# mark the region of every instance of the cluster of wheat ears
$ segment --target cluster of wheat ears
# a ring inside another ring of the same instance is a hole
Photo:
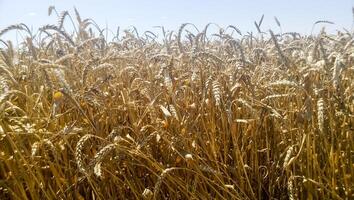
[[[58,13],[54,7],[49,7],[49,15],[58,14],[59,24],[42,26],[35,35],[25,24],[12,25],[0,31],[0,37],[10,31],[17,31],[25,38],[17,48],[9,41],[0,40],[0,177],[0,199],[101,199],[354,199],[354,80],[354,33],[345,29],[329,35],[323,28],[319,34],[306,36],[296,33],[275,33],[261,30],[263,18],[255,24],[259,32],[243,34],[235,25],[223,28],[211,23],[201,30],[189,23],[184,24],[176,31],[166,31],[162,26],[156,33],[147,31],[140,35],[136,29],[118,31],[110,42],[104,34],[110,30],[100,28],[93,19],[82,19],[76,9],[73,17],[66,11]],[[210,26],[218,27],[219,31],[215,34],[207,33]],[[318,20],[315,25],[332,22]],[[73,22],[64,26],[65,18]],[[66,30],[70,24],[74,25],[71,31]],[[279,21],[275,18],[276,24],[281,28]]]

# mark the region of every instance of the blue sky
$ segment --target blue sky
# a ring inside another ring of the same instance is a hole
[[[352,25],[352,13],[351,9],[354,4],[354,0],[272,0],[235,1],[229,0],[181,0],[177,1],[159,0],[147,0],[145,1],[131,0],[48,0],[0,0],[0,30],[12,24],[23,22],[31,27],[35,30],[42,25],[49,24],[57,24],[57,19],[54,15],[48,18],[47,14],[49,6],[54,5],[59,12],[66,10],[71,11],[74,17],[73,8],[75,5],[83,18],[92,18],[102,27],[108,26],[111,30],[116,30],[117,26],[128,29],[130,25],[135,25],[139,31],[154,30],[153,26],[163,25],[170,30],[176,30],[182,23],[189,22],[193,23],[201,28],[209,22],[213,22],[223,26],[231,24],[236,26],[244,32],[251,31],[256,31],[253,21],[258,21],[264,13],[263,31],[269,29],[278,30],[274,19],[274,15],[278,18],[282,25],[283,32],[292,31],[304,33],[310,33],[312,25],[316,20],[327,20],[335,22],[337,24],[328,26],[327,30],[332,31],[343,27],[350,29]],[[70,25],[69,21],[65,22]]]

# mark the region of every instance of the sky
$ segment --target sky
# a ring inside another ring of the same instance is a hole
[[[310,34],[313,23],[319,20],[326,20],[334,22],[334,25],[326,25],[326,30],[331,31],[340,30],[343,28],[351,29],[353,21],[352,7],[354,6],[354,0],[247,0],[178,0],[139,0],[36,0],[0,0],[0,31],[10,25],[20,23],[24,23],[36,31],[40,27],[47,24],[58,24],[56,15],[48,16],[48,6],[55,6],[59,13],[65,10],[69,11],[75,20],[74,5],[78,10],[82,18],[92,18],[103,28],[107,26],[114,32],[119,25],[121,29],[129,28],[133,25],[137,27],[140,32],[151,30],[156,32],[160,31],[155,26],[162,25],[169,30],[177,30],[182,23],[189,22],[194,24],[201,30],[207,23],[212,22],[224,27],[231,24],[236,26],[244,33],[251,31],[257,32],[253,21],[258,21],[264,13],[264,19],[261,29],[266,30],[271,29],[276,32],[279,30],[274,19],[275,15],[281,23],[283,33],[291,31]],[[6,37],[13,39],[15,33],[10,33],[1,37],[6,40]],[[67,26],[71,25],[70,21],[66,21]],[[316,27],[315,31],[319,31],[320,27]]]

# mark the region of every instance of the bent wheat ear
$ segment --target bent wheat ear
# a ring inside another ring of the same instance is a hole
[[[177,112],[177,111],[174,105],[170,104],[168,107],[170,112],[175,119],[178,120],[179,120],[179,118]]]
[[[0,73],[3,72],[6,74],[9,79],[13,84],[18,85],[18,83],[16,79],[15,80],[14,76],[11,71],[8,70],[5,66],[1,65],[0,66]]]
[[[160,108],[163,113],[165,116],[166,118],[167,116],[167,118],[172,116],[172,115],[168,109],[161,105],[160,104]]]
[[[317,109],[318,113],[317,111],[318,123],[318,127],[320,131],[320,133],[323,133],[324,131],[324,127],[325,113],[324,115],[325,107],[324,109],[325,105],[323,98],[320,98],[317,102]]]
[[[94,174],[98,177],[102,177],[102,172],[101,168],[103,159],[112,151],[116,149],[117,148],[117,144],[109,144],[101,149],[95,156],[93,161],[94,165]]]
[[[50,16],[51,15],[53,10],[55,10],[55,6],[49,6],[48,9],[48,16]]]
[[[45,146],[49,147],[49,148],[52,152],[54,154],[56,153],[56,149],[54,145],[51,141],[47,139],[43,139],[42,141],[38,141],[34,143],[33,144],[31,149],[31,153],[32,157],[36,156],[40,147],[45,145]]]
[[[231,28],[235,30],[238,34],[242,36],[242,32],[240,31],[241,30],[236,27],[237,26],[230,25],[225,29],[228,30],[226,29]]]
[[[84,160],[85,155],[83,154],[83,150],[85,146],[85,143],[91,139],[95,138],[97,137],[91,134],[87,134],[82,137],[81,137],[76,146],[75,153],[75,157],[76,163],[80,172],[85,173],[83,174],[87,175],[89,174],[89,170],[86,167]]]
[[[21,23],[19,24],[11,25],[0,31],[0,37],[4,34],[12,30],[24,30],[28,33],[30,34],[30,35],[32,39],[32,34],[30,30],[25,24]]]
[[[292,177],[291,176],[288,180],[287,186],[288,192],[289,200],[293,200],[295,199],[294,196],[294,183],[293,185],[294,178]]]
[[[212,90],[214,97],[216,105],[216,106],[220,106],[221,102],[221,91],[219,82],[216,80],[214,80],[212,84]]]
[[[271,37],[275,45],[277,51],[281,59],[285,65],[288,65],[289,63],[288,58],[284,55],[278,42],[277,39],[274,34],[272,30],[269,30]]]
[[[149,200],[153,199],[154,194],[153,193],[150,189],[146,188],[145,188],[142,194],[142,195],[145,200]]]
[[[291,147],[288,148],[286,155],[284,159],[283,166],[284,170],[288,165],[288,163],[292,154],[294,149],[292,145]]]
[[[335,23],[330,21],[324,20],[319,20],[315,22],[314,25],[321,23],[332,24],[333,24]]]
[[[49,30],[54,30],[61,34],[72,46],[75,46],[75,44],[71,37],[65,32],[62,30],[60,30],[60,28],[54,25],[45,25],[47,26],[43,26],[40,30],[44,30],[42,31]]]
[[[80,15],[77,9],[75,8],[77,7],[74,7],[74,11],[78,22],[81,26],[82,22],[82,20]]]
[[[184,23],[184,25],[183,23],[179,29],[177,38],[177,42],[180,53],[184,53],[183,45],[181,41],[181,38],[183,30],[185,27],[186,25],[187,27],[188,23]]]
[[[334,64],[332,80],[333,80],[333,87],[337,90],[339,89],[340,81],[341,81],[340,76],[340,75],[343,65],[341,56],[337,56]]]
[[[69,16],[69,12],[67,11],[63,11],[60,16],[59,19],[58,24],[58,28],[61,29],[63,28],[64,21],[66,16]]]
[[[155,185],[154,190],[154,194],[153,192],[154,199],[157,199],[158,193],[159,195],[160,188],[162,184],[165,177],[170,173],[175,170],[181,169],[176,167],[172,167],[170,168],[166,168],[168,169],[163,170],[158,179]]]

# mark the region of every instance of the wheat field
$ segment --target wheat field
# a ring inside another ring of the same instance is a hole
[[[220,27],[215,24],[209,24],[200,29],[189,23],[182,24],[176,31],[167,31],[162,27],[158,30],[140,33],[135,29],[119,31],[109,41],[106,35],[108,29],[103,29],[90,18],[84,19],[75,8],[75,13],[59,12],[54,7],[50,7],[47,14],[59,16],[56,25],[44,25],[35,34],[24,24],[12,25],[0,31],[0,38],[9,32],[19,31],[24,38],[23,42],[16,48],[11,41],[0,40],[0,199],[275,199],[354,199],[354,33],[345,29],[329,35],[323,28],[318,34],[304,35],[293,32],[286,33],[262,29],[263,16],[255,25],[258,33],[243,33],[235,26]],[[316,21],[313,26],[319,28],[332,21]],[[281,30],[281,23],[275,18],[276,30]],[[209,27],[216,27],[219,31],[210,34]]]

